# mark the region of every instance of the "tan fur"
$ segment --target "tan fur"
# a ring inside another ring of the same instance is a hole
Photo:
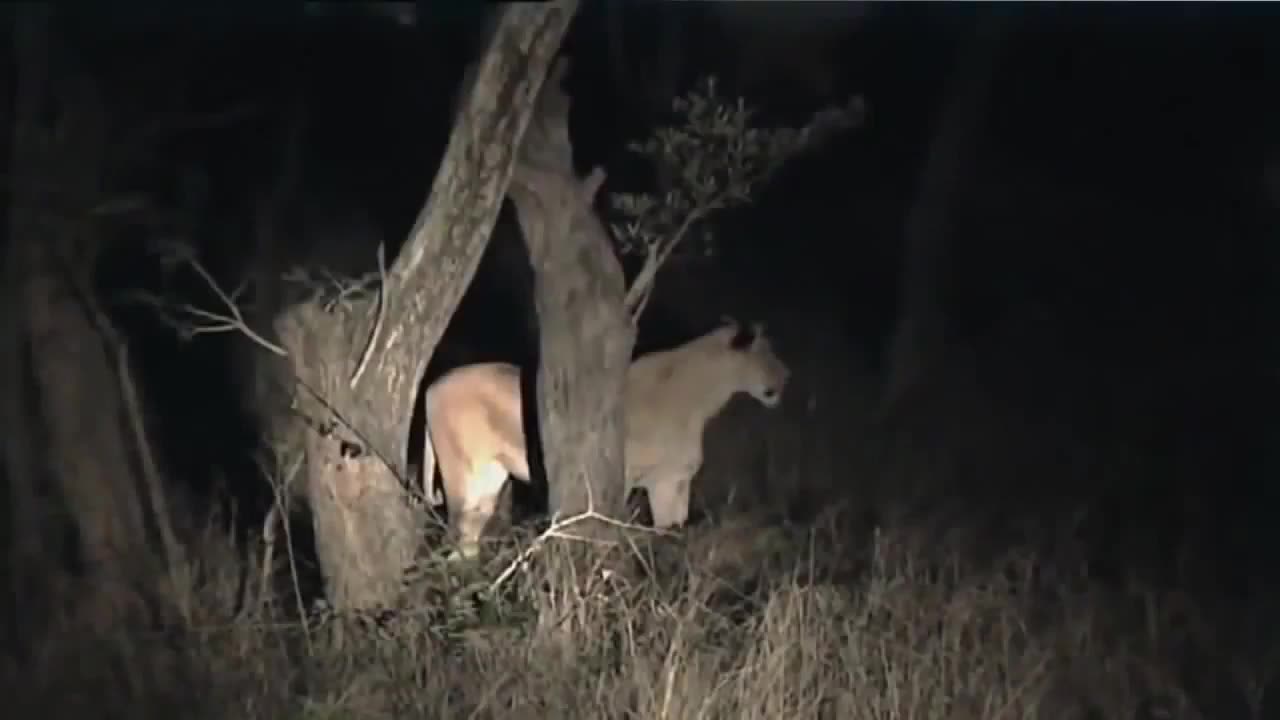
[[[761,325],[755,325],[751,345],[735,350],[732,343],[740,328],[730,323],[679,347],[642,356],[629,369],[624,404],[626,415],[626,488],[646,487],[655,527],[667,528],[683,524],[688,518],[690,482],[702,464],[703,433],[707,423],[739,392],[748,392],[769,408],[778,405],[790,372],[774,353]],[[428,430],[424,458],[424,478],[431,483],[435,457],[439,461],[445,496],[462,557],[476,554],[480,535],[494,511],[508,474],[528,483],[529,471],[522,421],[519,368],[502,362],[462,366],[437,379],[426,392]]]

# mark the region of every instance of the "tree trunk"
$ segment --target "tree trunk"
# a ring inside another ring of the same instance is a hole
[[[624,277],[605,227],[591,204],[605,176],[599,167],[584,181],[574,175],[568,128],[569,100],[560,83],[568,64],[562,59],[542,92],[536,122],[526,136],[510,190],[535,270],[535,299],[540,329],[540,361],[537,375],[538,417],[551,511],[562,519],[591,511],[610,518],[620,518],[625,505],[622,398],[635,335],[624,308]],[[611,535],[612,526],[592,519],[576,531],[598,537]]]
[[[978,21],[978,30],[960,50],[959,60],[922,170],[917,195],[907,219],[904,238],[905,250],[899,294],[899,324],[889,348],[888,368],[890,374],[883,399],[885,408],[895,403],[922,379],[929,363],[937,361],[945,349],[944,287],[950,250],[951,207],[963,171],[970,166],[987,108],[1001,39],[1007,22],[1004,11],[997,9]]]
[[[520,3],[502,5],[477,72],[469,76],[470,92],[460,107],[454,130],[428,199],[406,243],[384,278],[382,298],[367,297],[335,303],[316,297],[287,309],[277,320],[276,329],[291,359],[296,378],[294,405],[310,429],[306,442],[307,490],[314,518],[317,548],[330,601],[340,610],[391,606],[398,598],[405,569],[412,562],[421,534],[398,477],[406,477],[407,443],[415,396],[431,354],[475,272],[504,198],[518,147],[548,67],[577,8],[577,0],[560,0],[544,4]]]
[[[20,16],[16,30],[16,54],[19,62],[12,165],[16,188],[10,223],[16,269],[25,279],[22,292],[40,406],[46,426],[49,465],[78,528],[80,557],[102,596],[99,620],[110,625],[137,597],[129,582],[153,559],[148,550],[144,513],[129,455],[115,373],[90,297],[97,239],[89,209],[103,200],[100,195],[105,145],[103,108],[87,77],[54,62],[69,59],[67,51],[51,52],[48,8],[33,5]],[[41,195],[41,189],[57,188],[57,198]]]
[[[58,548],[49,542],[57,534],[47,532],[47,519],[43,517],[37,487],[41,479],[37,474],[32,449],[40,446],[32,424],[35,415],[29,404],[29,363],[22,276],[17,267],[21,260],[17,243],[9,242],[5,248],[2,299],[0,303],[0,402],[3,406],[0,422],[5,429],[2,448],[4,481],[9,501],[5,527],[9,540],[9,566],[3,580],[9,587],[8,609],[10,622],[6,624],[4,637],[16,648],[20,646],[33,621],[32,612],[50,603],[40,587],[49,557],[56,557]],[[14,133],[11,98],[5,98],[1,117],[11,119],[5,128]],[[10,167],[14,143],[10,142],[0,148],[4,154],[0,166]],[[4,221],[8,222],[12,207],[6,204]]]
[[[5,429],[3,436],[4,476],[9,498],[8,517],[9,551],[10,561],[5,579],[10,591],[9,608],[13,624],[6,628],[8,639],[15,645],[24,641],[30,628],[50,601],[47,594],[48,562],[61,556],[64,550],[56,541],[59,533],[51,531],[45,505],[37,489],[43,479],[33,449],[41,446],[38,430],[32,425],[37,415],[30,406],[29,397],[30,374],[24,297],[25,284],[15,266],[22,259],[15,253],[16,243],[10,243],[5,265],[3,306],[0,310],[0,396],[4,406],[0,421]]]

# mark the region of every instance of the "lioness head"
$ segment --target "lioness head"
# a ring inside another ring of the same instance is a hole
[[[755,323],[748,327],[742,327],[730,320],[725,334],[729,339],[729,349],[734,355],[736,380],[741,390],[750,394],[766,407],[773,408],[779,404],[790,374],[789,370],[775,353],[761,323]]]

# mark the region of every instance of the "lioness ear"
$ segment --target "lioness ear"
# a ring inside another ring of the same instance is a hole
[[[737,320],[727,315],[722,315],[720,319],[720,325],[714,332],[723,337],[728,339],[731,345],[736,336],[740,333],[740,325]]]
[[[754,331],[748,326],[735,325],[734,331],[730,336],[730,347],[734,350],[746,350],[754,343]]]

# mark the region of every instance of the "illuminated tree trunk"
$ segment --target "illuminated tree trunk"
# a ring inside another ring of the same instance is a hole
[[[552,512],[564,519],[592,511],[609,518],[619,518],[625,506],[622,398],[635,335],[624,307],[625,291],[623,274],[608,233],[591,204],[605,177],[599,167],[584,180],[574,174],[568,128],[569,99],[560,84],[568,63],[561,61],[543,90],[536,121],[526,137],[509,193],[515,203],[535,272],[535,296],[540,332],[540,359],[537,377],[538,420]],[[601,537],[611,536],[614,526],[592,519],[574,531]]]
[[[577,7],[577,0],[499,5],[493,33],[476,71],[469,76],[451,138],[428,199],[403,248],[388,269],[380,297],[368,295],[326,307],[327,297],[297,303],[278,316],[275,329],[288,355],[287,372],[276,379],[292,389],[295,410],[305,419],[306,490],[313,516],[318,553],[330,601],[339,610],[392,606],[398,599],[405,574],[422,536],[399,477],[405,477],[409,429],[416,393],[433,350],[476,271],[504,198],[518,147],[546,72]]]

